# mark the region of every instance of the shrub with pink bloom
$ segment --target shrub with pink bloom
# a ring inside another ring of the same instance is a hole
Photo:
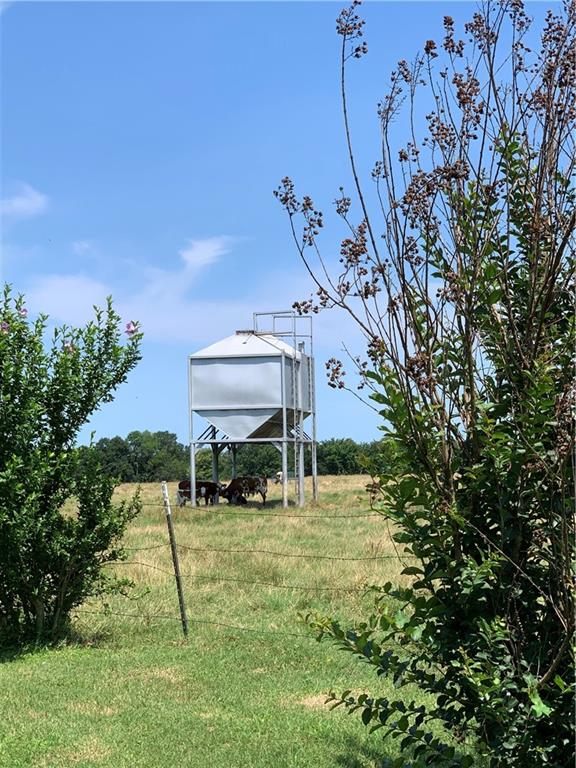
[[[100,458],[92,447],[79,451],[75,446],[80,429],[103,404],[108,403],[140,359],[140,336],[135,322],[128,325],[129,337],[123,339],[121,319],[108,299],[106,308],[96,309],[94,319],[83,327],[60,327],[46,340],[48,318],[43,314],[30,323],[22,297],[14,298],[8,285],[0,296],[0,504],[0,646],[59,640],[69,630],[71,611],[91,595],[123,590],[127,583],[102,572],[105,564],[123,557],[121,542],[126,526],[139,510],[138,496],[116,503],[112,499],[115,483],[102,469]],[[62,504],[70,498],[77,506],[76,516],[62,516]]]

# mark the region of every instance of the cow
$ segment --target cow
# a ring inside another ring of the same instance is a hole
[[[283,473],[282,471],[278,471],[275,476],[274,483],[276,484],[283,483]]]
[[[223,487],[220,483],[216,483],[211,481],[196,481],[196,499],[198,504],[203,497],[206,505],[215,503],[216,496],[220,494]],[[187,500],[191,500],[191,483],[188,479],[178,482],[178,489],[176,495],[177,502],[179,507],[185,506]]]
[[[229,503],[234,504],[247,504],[246,497],[260,492],[262,499],[262,506],[265,506],[267,491],[267,477],[239,477],[232,480],[221,492],[221,496],[228,499]]]

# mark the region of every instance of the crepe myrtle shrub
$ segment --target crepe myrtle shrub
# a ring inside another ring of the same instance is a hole
[[[538,31],[519,0],[483,3],[460,31],[447,15],[437,40],[428,39],[412,63],[400,60],[378,109],[382,139],[367,186],[356,161],[349,126],[346,72],[367,50],[357,2],[340,13],[342,106],[351,172],[351,192],[340,191],[334,205],[345,230],[335,265],[322,250],[323,215],[309,196],[298,198],[292,181],[285,177],[276,193],[289,217],[295,244],[316,285],[316,294],[294,305],[301,313],[338,309],[347,313],[366,335],[366,354],[357,361],[362,384],[380,414],[382,430],[395,445],[388,462],[381,461],[372,503],[393,524],[403,580],[374,586],[374,610],[349,627],[335,617],[307,616],[319,638],[328,638],[393,681],[405,697],[331,692],[332,705],[358,711],[365,725],[399,742],[401,756],[390,762],[395,768],[428,766],[561,767],[573,765],[573,700],[574,576],[569,564],[574,554],[574,413],[576,404],[574,323],[576,8],[572,2],[547,13]],[[331,362],[331,383],[345,387],[344,363]],[[415,701],[414,685],[429,695]]]
[[[80,429],[102,404],[112,401],[114,392],[139,360],[141,335],[135,322],[127,324],[125,342],[110,298],[104,311],[95,307],[95,319],[82,328],[61,327],[54,330],[51,340],[47,339],[47,316],[30,320],[22,297],[13,297],[10,286],[5,286],[0,311],[0,642],[6,645],[57,641],[66,633],[71,611],[89,596],[123,588],[124,584],[103,572],[104,565],[123,556],[120,540],[128,523],[139,511],[138,495],[117,505],[111,502],[115,484],[102,470],[95,450],[82,451],[82,461],[74,444]]]

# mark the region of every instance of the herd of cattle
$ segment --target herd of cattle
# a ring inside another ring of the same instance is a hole
[[[218,503],[219,498],[226,498],[230,504],[241,505],[246,504],[248,496],[260,494],[262,499],[262,506],[265,505],[268,486],[267,477],[237,477],[225,485],[210,481],[196,481],[196,499],[198,504],[203,498],[205,505]],[[191,500],[191,480],[179,481],[177,493],[177,502],[180,507],[184,506],[187,500]]]

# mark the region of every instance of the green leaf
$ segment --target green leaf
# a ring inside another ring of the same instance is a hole
[[[401,731],[406,731],[409,725],[409,721],[407,717],[404,715],[398,720],[396,724],[396,728]]]
[[[370,708],[365,708],[362,713],[361,718],[364,725],[368,725],[372,718],[372,709]]]
[[[563,692],[567,692],[570,688],[558,674],[554,678],[554,682],[557,687]]]
[[[532,703],[531,709],[533,710],[537,717],[549,716],[552,712],[554,710],[543,702],[538,691],[535,687],[531,687],[528,692],[529,697]]]

